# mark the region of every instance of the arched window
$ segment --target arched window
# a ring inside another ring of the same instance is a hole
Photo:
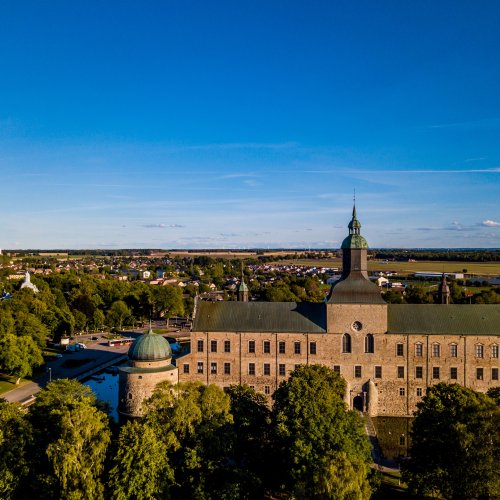
[[[347,333],[345,333],[342,338],[342,352],[345,353],[351,353],[352,346],[351,345],[351,336]]]
[[[365,337],[365,353],[374,353],[374,338],[372,334],[367,334]]]

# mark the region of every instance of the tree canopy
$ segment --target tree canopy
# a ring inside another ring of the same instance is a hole
[[[368,479],[370,459],[370,446],[364,431],[363,424],[356,412],[348,411],[344,402],[345,382],[336,372],[322,365],[299,366],[286,381],[282,382],[274,396],[275,401],[273,412],[276,423],[276,430],[285,462],[285,468],[289,473],[288,481],[290,489],[300,498],[334,498],[338,499],[357,498],[370,498],[370,489]]]
[[[419,404],[411,434],[412,442],[409,460],[403,465],[403,476],[411,491],[420,496],[438,494],[444,498],[451,499],[498,498],[500,494],[500,477],[498,470],[500,459],[500,408],[494,400],[485,395],[456,384],[450,385],[441,383],[429,388],[426,395]]]

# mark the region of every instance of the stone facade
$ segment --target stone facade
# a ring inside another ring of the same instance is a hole
[[[458,383],[483,393],[490,387],[499,386],[500,306],[450,306],[444,299],[442,305],[416,306],[390,306],[382,301],[379,289],[367,278],[366,241],[360,234],[361,225],[354,209],[348,236],[343,243],[343,278],[333,286],[320,314],[298,304],[283,303],[279,306],[258,307],[254,304],[227,303],[214,306],[201,304],[191,335],[191,349],[189,354],[177,360],[180,381],[195,381],[227,387],[232,384],[248,384],[269,397],[299,364],[323,364],[339,372],[347,382],[345,399],[349,406],[374,416],[411,416],[428,387],[439,382]],[[299,331],[286,331],[289,324],[296,324]]]
[[[350,352],[343,352],[343,334],[336,332],[322,334],[247,332],[193,332],[191,342],[192,353],[177,360],[180,381],[194,380],[223,387],[245,383],[270,396],[299,364],[322,364],[339,371],[346,381],[348,386],[346,400],[350,406],[374,415],[403,416],[412,415],[428,387],[439,382],[458,383],[484,393],[489,387],[500,385],[498,380],[500,335],[490,336],[449,336],[396,334],[376,331],[380,320],[374,320],[372,329],[362,327],[361,332],[345,328],[351,339]],[[366,337],[369,332],[373,337],[373,352],[367,352]],[[351,325],[364,317],[357,314],[350,318]]]
[[[168,381],[174,384],[178,383],[178,369],[171,364],[171,360],[163,360],[161,361],[130,361],[126,367],[119,367],[119,413],[124,416],[129,417],[136,417],[142,415],[142,406],[144,401],[152,396],[154,390],[157,384],[161,382]]]

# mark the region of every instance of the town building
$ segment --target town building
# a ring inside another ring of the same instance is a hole
[[[361,225],[354,210],[348,226],[349,233],[342,243],[343,269],[341,278],[333,284],[325,303],[265,302],[248,301],[246,286],[243,282],[239,290],[240,302],[198,302],[191,334],[191,352],[178,359],[179,381],[198,381],[223,387],[246,383],[269,397],[297,366],[303,364],[323,364],[340,373],[347,382],[346,402],[350,408],[355,408],[372,416],[411,416],[429,386],[439,382],[458,383],[481,392],[499,384],[500,305],[449,305],[449,288],[444,278],[440,286],[438,305],[387,304],[383,299],[379,287],[368,279],[367,264],[368,241],[361,235]]]

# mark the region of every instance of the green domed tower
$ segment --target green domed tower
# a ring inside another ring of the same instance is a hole
[[[368,244],[365,238],[360,234],[361,224],[357,217],[355,204],[354,206],[351,220],[348,225],[349,232],[348,236],[344,239],[341,246],[343,259],[343,266],[341,279],[333,285],[329,296],[326,302],[333,303],[342,303],[347,304],[351,303],[378,304],[386,304],[381,296],[378,286],[369,281],[367,269],[367,256]]]
[[[136,339],[131,346],[128,352],[128,362],[127,366],[119,368],[119,413],[126,417],[139,417],[143,414],[142,403],[151,396],[157,384],[164,381],[168,381],[174,384],[178,382],[178,369],[171,363],[172,351],[169,342],[162,336],[154,333],[150,327],[149,331]]]

